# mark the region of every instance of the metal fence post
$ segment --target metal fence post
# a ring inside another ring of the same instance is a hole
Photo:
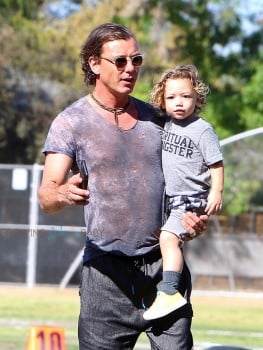
[[[37,229],[39,208],[37,194],[40,183],[40,176],[41,166],[35,163],[32,168],[32,178],[30,195],[29,218],[29,226],[30,228],[28,234],[27,262],[26,279],[26,283],[28,287],[33,287],[36,282],[37,248],[38,237],[37,236]]]

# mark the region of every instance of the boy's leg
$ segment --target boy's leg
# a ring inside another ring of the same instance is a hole
[[[165,316],[186,304],[186,300],[181,295],[178,290],[183,263],[183,254],[180,245],[180,240],[175,233],[174,233],[162,229],[160,236],[160,244],[163,261],[163,278],[158,287],[158,292],[156,298],[150,308],[144,313],[143,317],[147,320],[151,320]],[[163,229],[167,227],[173,229],[178,229],[178,233],[182,233],[181,220],[181,211],[171,212],[171,213],[166,224],[164,225]]]
[[[182,251],[180,247],[180,241],[178,237],[174,234],[170,232],[166,231],[162,231],[160,235],[160,245],[163,261],[163,279],[158,288],[161,291],[170,295],[177,292],[180,279],[181,273],[183,266],[183,256]]]
[[[185,350],[191,350],[193,347],[193,340],[191,330],[192,314],[192,310],[190,301],[191,285],[191,276],[189,270],[185,264],[184,264],[179,287],[179,291],[185,298],[188,302],[185,306],[162,318],[150,321],[150,327],[146,331],[147,336],[150,340],[152,350],[172,350],[176,349]]]
[[[159,318],[164,316],[180,308],[187,303],[186,301],[178,291],[180,281],[181,273],[183,266],[183,256],[179,240],[176,235],[162,230],[160,238],[160,243],[163,260],[163,277],[162,281],[158,284],[158,292],[156,297],[153,303],[149,309],[144,313],[143,317],[147,320],[151,320]]]

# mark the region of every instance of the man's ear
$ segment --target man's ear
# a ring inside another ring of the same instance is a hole
[[[93,56],[92,55],[89,59],[89,64],[91,69],[94,74],[98,75],[100,72],[100,65],[98,63],[98,58],[97,58]]]

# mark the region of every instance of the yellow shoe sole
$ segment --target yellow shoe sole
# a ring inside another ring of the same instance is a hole
[[[178,291],[176,294],[170,295],[160,291],[157,295],[153,303],[150,308],[146,311],[144,312],[143,317],[146,320],[151,320],[163,317],[180,308],[186,304],[187,304],[187,302]]]

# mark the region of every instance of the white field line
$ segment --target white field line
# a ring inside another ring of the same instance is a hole
[[[235,331],[213,330],[206,330],[208,331],[200,330],[194,330],[193,328],[192,332],[197,334],[198,333],[213,335],[222,335],[231,337],[233,335],[241,337],[245,337],[249,336],[255,338],[263,338],[263,332],[249,332],[241,331],[243,332]],[[32,325],[32,320],[26,320],[10,319],[0,318],[0,326],[26,327]],[[223,344],[213,343],[200,343],[196,342],[195,345],[194,350],[205,350],[210,347],[219,345],[224,346]],[[149,343],[144,343],[140,341],[135,346],[134,350],[150,350],[150,346]],[[68,326],[75,326],[76,323],[70,322],[58,323],[55,324],[63,327]],[[41,324],[52,324],[55,322],[49,321],[42,322],[41,320]],[[263,350],[263,348],[253,348],[253,350]],[[34,323],[38,323],[36,320]],[[245,349],[250,349],[248,348],[245,347]],[[227,350],[227,346],[226,349]]]
[[[199,333],[213,335],[221,335],[228,336],[232,337],[234,335],[240,337],[245,337],[262,338],[263,340],[263,332],[244,331],[238,331],[220,330],[194,330],[193,328],[192,332],[196,334]]]
[[[193,290],[192,293],[193,296],[207,296],[224,297],[228,297],[239,298],[237,297],[243,298],[262,299],[263,299],[263,293],[261,292],[254,292],[234,291],[224,291],[216,290],[212,291],[206,290]]]
[[[225,348],[226,350],[230,348],[226,346],[228,345],[225,345],[217,343],[211,343],[205,342],[203,343],[195,343],[194,345],[194,349],[192,350],[204,350],[208,349],[213,346],[225,346]],[[144,343],[138,342],[140,343],[137,343],[134,349],[135,350],[151,350],[150,345]],[[263,350],[263,348],[255,348],[254,346],[253,350]],[[243,349],[252,350],[252,348],[250,349],[246,347]],[[238,347],[237,348],[238,350]]]

